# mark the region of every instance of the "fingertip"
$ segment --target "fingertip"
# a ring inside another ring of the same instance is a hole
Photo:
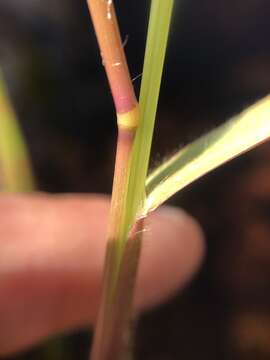
[[[100,293],[103,263],[106,241],[106,232],[109,210],[109,202],[107,198],[96,195],[92,196],[65,195],[53,196],[35,195],[31,196],[8,197],[4,198],[0,207],[6,208],[6,214],[0,225],[0,234],[9,241],[2,241],[0,275],[1,281],[0,312],[2,321],[0,328],[0,354],[11,353],[36,343],[50,334],[86,324],[95,317]],[[140,309],[155,305],[165,300],[186,284],[198,268],[203,258],[204,248],[202,231],[196,221],[182,210],[170,207],[163,207],[147,218],[136,292],[135,306]]]
[[[204,239],[203,233],[197,221],[184,211],[175,207],[165,206],[159,210],[152,214],[146,224],[146,230],[143,242],[142,253],[137,284],[136,295],[136,305],[139,309],[154,306],[171,297],[189,281],[198,269],[202,261],[205,250]]]

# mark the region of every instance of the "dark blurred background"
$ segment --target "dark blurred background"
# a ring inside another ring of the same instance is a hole
[[[139,321],[135,349],[136,359],[153,360],[195,359],[220,360],[270,360],[270,144],[266,143],[249,153],[206,176],[177,195],[171,202],[186,209],[199,220],[205,231],[207,242],[207,256],[200,272],[192,283],[170,302],[147,314]],[[113,171],[116,131],[113,107],[88,12],[85,0],[0,0],[0,62],[31,153],[35,173],[40,190],[52,192],[110,192]],[[155,135],[152,167],[164,157],[270,92],[270,0],[183,0],[176,3]],[[141,74],[148,12],[150,1],[129,0],[116,2],[123,39],[127,39],[126,50],[133,78]],[[86,359],[89,340],[88,335],[81,333],[69,337],[67,341],[67,354],[62,359]],[[43,359],[44,349],[35,349],[15,359]],[[133,82],[139,89],[140,77]]]

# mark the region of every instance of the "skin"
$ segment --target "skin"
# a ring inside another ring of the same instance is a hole
[[[94,322],[97,311],[101,288],[102,270],[106,241],[106,231],[109,209],[109,199],[101,195],[49,195],[45,194],[19,195],[5,194],[0,197],[0,319],[0,356],[24,350],[56,333],[82,327]],[[203,258],[204,249],[202,232],[195,220],[181,210],[170,207],[164,207],[151,215],[147,221],[136,289],[135,307],[138,312],[161,303],[172,296],[188,282],[197,270]]]

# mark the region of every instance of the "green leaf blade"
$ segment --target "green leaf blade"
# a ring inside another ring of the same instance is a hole
[[[150,212],[159,206],[169,198],[189,184],[219,166],[265,141],[270,137],[270,96],[268,96],[219,127],[190,144],[180,151],[154,171],[148,178],[146,183],[147,193],[147,197],[145,203],[145,213]]]
[[[140,125],[137,131],[132,157],[129,187],[128,200],[130,207],[126,217],[127,231],[129,231],[131,226],[136,219],[136,216],[140,216],[145,198],[145,180],[147,175],[154,127],[164,64],[173,9],[174,0],[152,0],[151,7],[144,64],[139,103],[140,111]]]

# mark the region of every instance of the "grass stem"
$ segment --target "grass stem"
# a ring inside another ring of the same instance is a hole
[[[107,251],[105,263],[104,283],[101,302],[90,360],[122,360],[127,352],[128,344],[129,323],[132,316],[132,302],[142,238],[144,219],[144,214],[140,213],[145,198],[145,183],[150,153],[154,124],[170,24],[174,0],[152,0],[148,35],[140,101],[140,112],[135,96],[125,56],[112,0],[88,0],[89,7],[100,49],[113,97],[117,114],[118,126],[118,140],[112,196]]]
[[[125,231],[125,214],[127,206],[127,196],[130,172],[130,164],[133,145],[139,121],[139,110],[128,68],[123,48],[113,3],[112,1],[94,0],[88,0],[89,7],[100,49],[113,97],[117,114],[118,134],[116,158],[112,195],[107,249],[105,265],[102,296],[91,354],[91,360],[99,360],[120,359],[126,347],[125,335],[129,318],[134,283],[133,276],[136,272],[140,246],[137,235],[129,234]],[[136,260],[132,264],[124,261],[127,256]],[[129,302],[123,295],[127,293],[131,294]],[[126,287],[127,277],[133,281]],[[126,241],[128,237],[130,246],[126,246]]]

